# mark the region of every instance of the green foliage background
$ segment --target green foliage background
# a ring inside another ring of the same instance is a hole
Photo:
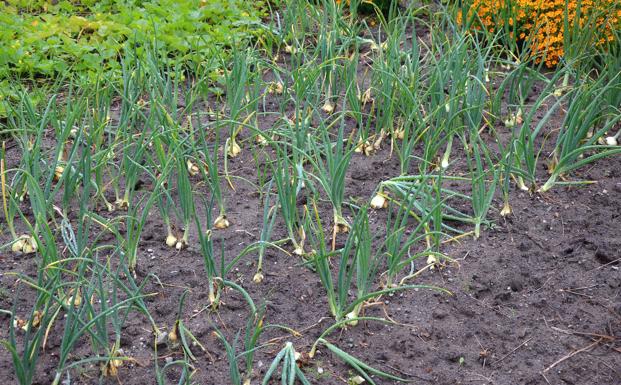
[[[24,76],[50,76],[70,70],[79,73],[97,73],[103,70],[116,70],[120,68],[119,58],[129,42],[133,42],[137,53],[141,54],[146,43],[156,42],[162,58],[192,62],[200,61],[210,50],[229,45],[248,36],[254,24],[260,21],[261,2],[237,0],[92,0],[76,1],[62,0],[57,2],[47,1],[9,0],[0,2],[0,79],[13,75]]]

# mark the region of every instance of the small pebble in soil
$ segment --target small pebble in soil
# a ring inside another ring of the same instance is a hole
[[[518,279],[511,279],[509,283],[509,289],[515,292],[521,291],[523,287],[523,286],[522,282]]]

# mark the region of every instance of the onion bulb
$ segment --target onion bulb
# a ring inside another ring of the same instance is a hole
[[[254,276],[253,278],[253,282],[256,283],[261,283],[263,281],[264,277],[264,276],[261,272],[257,272]]]
[[[512,209],[508,202],[505,202],[501,211],[500,214],[503,217],[507,216],[512,214]]]
[[[173,349],[177,347],[178,347],[179,343],[178,326],[178,321],[176,321],[170,332],[167,335],[167,343],[168,347]]]
[[[508,127],[513,127],[516,125],[521,124],[523,123],[522,110],[520,109],[515,113],[511,113],[508,118],[504,122],[505,126]]]
[[[362,104],[365,105],[368,103],[373,101],[373,99],[371,95],[371,88],[369,88],[361,95],[360,95],[359,99]]]
[[[348,233],[350,229],[350,227],[348,223],[335,223],[335,233],[339,234],[340,233]]]
[[[192,162],[192,161],[188,159],[186,163],[187,169],[188,172],[190,176],[194,176],[198,174],[199,173],[199,169],[197,165]]]
[[[172,248],[173,247],[177,244],[178,239],[172,234],[168,234],[168,235],[166,238],[166,244],[167,246]]]
[[[38,247],[37,243],[34,237],[29,235],[23,234],[12,244],[11,248],[14,253],[32,254],[37,251]]]
[[[122,210],[127,210],[129,206],[129,204],[128,200],[124,199],[118,199],[115,201],[116,207]]]
[[[80,289],[79,288],[74,293],[74,289],[69,289],[68,293],[63,299],[63,304],[67,307],[73,306],[74,307],[79,307],[82,303],[82,299]]]
[[[355,310],[351,312],[347,314],[346,314],[345,318],[350,321],[347,322],[347,325],[352,326],[356,326],[358,323],[357,317],[356,311]]]
[[[259,145],[264,146],[268,144],[267,140],[262,134],[258,134],[256,137],[256,143]]]
[[[33,314],[32,323],[31,323],[33,327],[38,327],[41,323],[42,317],[43,317],[42,313],[38,310],[35,310]]]
[[[363,142],[364,141],[360,140],[357,145],[354,151],[357,153],[361,153],[365,155],[366,156],[371,156],[375,152],[375,148],[374,147],[368,140]]]
[[[187,243],[184,239],[180,239],[176,242],[175,247],[178,250],[184,249],[183,248],[187,247]]]
[[[35,252],[36,250],[36,244],[34,244],[30,242],[26,242],[23,247],[22,252],[25,254],[30,254]]]
[[[227,218],[226,215],[222,214],[221,214],[215,219],[214,223],[214,227],[217,229],[225,229],[229,227],[230,225],[230,223]]]
[[[618,144],[617,137],[615,136],[609,136],[611,137],[606,137],[605,140],[606,145],[611,146],[617,146]]]
[[[396,139],[403,140],[405,136],[405,130],[401,128],[402,129],[398,129],[394,130],[393,135]]]
[[[449,160],[447,156],[446,156],[442,158],[441,165],[442,169],[447,169],[449,165]]]
[[[234,138],[232,138],[227,141],[227,152],[230,157],[237,157],[241,152],[241,148],[237,143]]]
[[[379,135],[373,144],[373,147],[376,151],[381,149],[381,145],[387,134],[386,133],[384,130],[381,130]]]
[[[22,330],[26,331],[27,329],[28,322],[26,320],[16,317],[15,317],[13,321],[13,327],[17,329],[18,328],[22,329]]]
[[[326,101],[322,107],[322,111],[326,112],[326,113],[330,114],[334,111],[335,107],[330,101]]]
[[[102,373],[104,377],[116,377],[118,374],[118,368],[123,365],[123,360],[118,358],[120,356],[124,354],[122,349],[117,350],[115,346],[114,348],[115,350],[112,352],[111,357],[102,367]]]
[[[371,207],[372,208],[377,210],[386,208],[388,206],[388,202],[386,198],[382,195],[379,193],[375,195],[371,201],[370,205]]]
[[[433,255],[429,255],[427,259],[427,264],[430,265],[434,265],[438,263],[438,259]]]
[[[268,93],[273,94],[275,94],[279,95],[283,94],[284,88],[284,86],[282,82],[271,82],[268,87]]]
[[[66,169],[62,166],[56,166],[54,172],[54,178],[53,178],[55,182],[58,182],[61,178],[65,170]]]
[[[24,241],[22,238],[18,239],[12,244],[12,251],[15,253],[21,253],[23,249]]]

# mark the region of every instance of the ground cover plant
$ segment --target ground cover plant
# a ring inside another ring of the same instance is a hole
[[[621,212],[621,50],[618,32],[619,11],[613,2],[500,2],[494,7],[476,0],[459,2],[288,0],[255,3],[236,1],[111,1],[1,2],[0,103],[0,272],[0,379],[7,383],[30,384],[154,383],[161,384],[386,384],[411,382],[434,384],[578,384],[615,384],[621,382],[621,281],[619,277]]]

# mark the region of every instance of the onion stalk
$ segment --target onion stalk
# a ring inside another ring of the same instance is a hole
[[[302,193],[301,184],[304,182],[298,178],[300,174],[294,171],[294,165],[289,157],[287,148],[278,146],[276,150],[277,157],[275,162],[271,165],[272,169],[272,179],[278,195],[278,204],[279,210],[284,222],[289,240],[293,246],[293,253],[301,256],[305,254],[304,247],[304,241],[305,235],[297,206],[298,195]]]
[[[312,155],[310,160],[316,172],[315,176],[328,196],[333,206],[333,232],[332,243],[334,248],[337,233],[346,233],[350,230],[350,225],[344,217],[342,213],[342,208],[345,190],[345,177],[353,153],[355,148],[352,144],[352,135],[347,139],[344,138],[344,130],[345,122],[343,114],[340,119],[340,123],[337,133],[336,140],[333,144],[329,132],[329,127],[322,121],[319,126],[319,139],[310,142]]]
[[[267,189],[263,203],[263,224],[260,239],[257,268],[257,270],[253,278],[253,282],[260,283],[264,281],[263,268],[263,259],[266,248],[271,236],[275,222],[277,210],[276,211],[277,206],[270,207],[270,202],[272,182],[270,182]]]

